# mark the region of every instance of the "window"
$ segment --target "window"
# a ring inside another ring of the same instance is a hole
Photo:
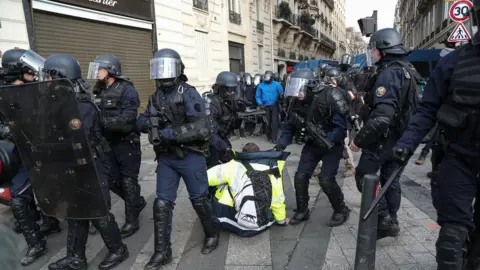
[[[259,45],[258,46],[258,64],[259,72],[262,73],[263,73],[263,46]]]
[[[240,5],[239,0],[229,0],[229,10],[239,14],[241,13],[240,10]]]
[[[208,11],[208,0],[193,0],[193,6],[196,8],[206,11]]]
[[[209,44],[208,35],[205,33],[197,31],[195,31],[195,37],[197,68],[197,75],[199,80],[208,80],[209,78],[209,69],[210,71],[209,64]]]
[[[452,4],[452,2],[444,2],[443,18],[444,19],[448,19],[449,17],[449,10]]]

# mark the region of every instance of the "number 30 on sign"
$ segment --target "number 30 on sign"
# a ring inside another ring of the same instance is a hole
[[[456,22],[463,22],[469,19],[469,12],[473,5],[472,2],[464,0],[460,0],[462,1],[457,1],[452,4],[449,11],[449,15],[452,20]]]

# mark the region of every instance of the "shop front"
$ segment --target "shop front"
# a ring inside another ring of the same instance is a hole
[[[89,64],[97,55],[106,53],[115,55],[120,58],[124,74],[128,76],[134,83],[140,95],[142,110],[147,104],[147,100],[155,88],[149,77],[149,62],[152,57],[153,47],[153,15],[151,2],[146,0],[58,0],[54,1],[42,0],[32,0],[33,12],[33,26],[36,51],[41,55],[46,57],[52,54],[71,54],[79,61],[85,78],[87,73]],[[93,86],[94,82],[88,81]]]

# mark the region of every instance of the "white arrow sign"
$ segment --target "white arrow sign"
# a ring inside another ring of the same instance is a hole
[[[469,33],[465,26],[464,27],[463,23],[458,23],[454,30],[452,32],[447,41],[449,42],[453,42],[466,41],[470,40],[471,38]]]

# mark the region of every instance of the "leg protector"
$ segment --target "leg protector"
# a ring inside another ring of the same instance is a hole
[[[462,270],[464,266],[464,261],[466,253],[466,245],[469,232],[467,228],[451,224],[444,224],[440,230],[438,239],[436,243],[436,260],[438,264],[438,270],[448,270],[452,269],[457,270]]]
[[[331,204],[334,211],[330,222],[330,226],[339,226],[346,222],[349,216],[350,210],[345,204],[343,192],[334,178],[323,179],[319,178],[319,182],[320,186],[325,194],[326,194],[328,199]]]
[[[173,203],[165,200],[156,199],[153,206],[154,218],[154,245],[155,251],[150,260],[144,269],[149,270],[160,269],[160,267],[169,263],[172,259],[172,254],[170,238],[171,238],[172,223],[173,209]]]
[[[310,199],[308,192],[309,182],[311,176],[306,173],[296,172],[294,179],[294,185],[296,197],[297,208],[293,217],[290,223],[294,225],[298,224],[309,219],[310,215],[310,212],[308,208],[309,199]]]
[[[12,199],[11,204],[11,208],[13,215],[18,223],[24,236],[28,246],[27,254],[22,258],[21,263],[23,266],[28,265],[32,263],[41,256],[46,253],[47,249],[46,246],[46,242],[43,236],[40,231],[40,227],[38,225],[35,221],[30,219],[28,213],[30,209],[31,200],[21,197],[17,197]]]
[[[146,202],[144,198],[140,196],[140,187],[137,180],[130,178],[124,178],[121,180],[122,190],[124,195],[125,205],[125,224],[123,225],[121,230],[122,238],[126,238],[132,235],[139,230],[139,222],[138,217],[140,213],[146,205]]]
[[[102,237],[109,252],[104,260],[99,264],[99,269],[109,269],[114,267],[119,264],[127,258],[129,254],[127,247],[124,243],[122,243],[120,231],[116,222],[113,214],[109,213],[106,217],[92,220],[92,223],[98,231]]]
[[[213,219],[213,213],[210,202],[206,196],[195,200],[190,200],[202,224],[204,230],[205,236],[204,244],[202,250],[202,254],[208,254],[212,252],[218,246],[219,238],[219,234],[218,230],[214,224]]]
[[[54,217],[45,216],[42,212],[41,214],[42,218],[43,221],[40,227],[40,230],[44,236],[47,236],[61,231],[60,224],[59,226],[60,223],[58,219]]]
[[[51,270],[87,270],[87,261],[85,253],[88,236],[88,232],[89,220],[68,220],[67,250],[67,256],[49,265],[48,268]]]

